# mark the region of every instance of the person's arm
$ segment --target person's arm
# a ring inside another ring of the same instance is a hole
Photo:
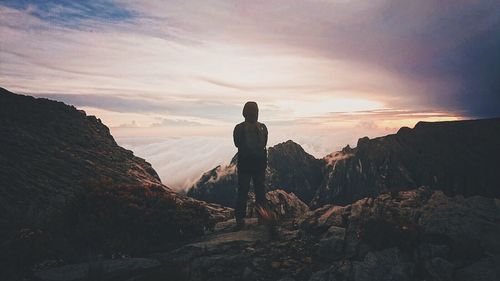
[[[236,147],[240,148],[242,140],[241,131],[241,129],[239,125],[236,125],[233,132],[233,140]]]

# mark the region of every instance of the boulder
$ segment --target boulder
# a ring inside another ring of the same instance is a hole
[[[303,202],[293,193],[287,193],[285,190],[277,189],[266,193],[266,197],[268,202],[268,207],[282,219],[295,219],[300,217],[304,215],[309,209],[307,205]]]
[[[365,257],[363,261],[359,262],[357,261],[353,262],[353,281],[387,281],[389,280],[396,281],[413,280],[414,265],[412,262],[406,261],[402,258],[400,251],[396,248],[390,248],[376,252],[369,252]]]
[[[345,236],[346,232],[345,228],[335,226],[331,226],[326,233],[323,238],[319,241],[318,246],[318,255],[324,258],[336,260],[336,259],[340,259],[344,256],[344,252]]]

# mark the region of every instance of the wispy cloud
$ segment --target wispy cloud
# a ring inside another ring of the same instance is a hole
[[[153,123],[152,126],[155,127],[164,127],[162,126],[171,127],[196,127],[203,126],[205,125],[199,122],[182,119],[177,119],[159,118],[159,122],[157,123]],[[210,125],[206,125],[204,126],[208,126]]]
[[[86,23],[109,22],[115,22],[129,20],[134,18],[134,12],[112,1],[103,0],[87,1],[57,0],[26,0],[22,1],[14,0],[6,0],[2,1],[3,5],[19,10],[22,10],[31,15],[45,21],[48,21],[52,24],[73,28],[90,27]]]
[[[273,143],[293,138],[303,144],[316,155],[326,154],[364,135],[373,136],[394,132],[401,126],[412,126],[419,120],[452,120],[467,117],[500,116],[500,35],[500,6],[496,0],[474,1],[407,1],[385,0],[361,1],[305,1],[293,0],[261,1],[128,0],[68,1],[5,0],[0,3],[0,84],[10,90],[65,101],[100,117],[118,137],[141,136],[145,137],[214,136],[230,137],[234,124],[241,121],[241,109],[246,100],[258,101],[261,109],[260,116],[268,125]]]

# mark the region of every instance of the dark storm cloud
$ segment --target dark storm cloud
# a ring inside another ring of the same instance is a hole
[[[490,30],[479,34],[470,40],[466,41],[448,54],[444,54],[438,69],[444,73],[453,76],[460,85],[457,97],[457,102],[469,111],[472,116],[479,117],[483,117],[500,116],[500,24]]]
[[[259,13],[251,13],[246,19],[253,32],[245,30],[246,40],[264,41],[302,48],[304,52],[314,56],[321,55],[330,58],[370,65],[393,73],[401,79],[415,82],[414,88],[420,88],[414,93],[398,93],[402,100],[400,105],[409,108],[416,105],[409,99],[405,105],[404,98],[413,94],[421,96],[420,101],[424,107],[436,106],[454,111],[459,110],[470,116],[500,116],[500,4],[499,0],[469,1],[444,0],[440,1],[423,0],[418,1],[383,0],[368,1],[292,1],[259,3]]]

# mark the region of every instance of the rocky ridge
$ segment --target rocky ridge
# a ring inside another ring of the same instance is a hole
[[[244,231],[232,232],[233,219],[217,223],[213,231],[195,242],[168,252],[152,254],[141,262],[124,258],[123,263],[135,262],[131,270],[120,270],[112,276],[126,276],[132,280],[162,280],[169,277],[178,280],[268,280],[295,281],[358,280],[498,280],[500,261],[500,206],[499,200],[478,196],[466,198],[462,196],[448,197],[441,191],[433,191],[426,187],[414,190],[383,194],[373,198],[366,198],[345,206],[326,205],[312,211],[295,196],[280,190],[268,192],[267,197],[271,206],[280,216],[279,237],[271,239],[264,226],[258,224],[256,219],[247,219],[248,226]],[[68,266],[38,272],[37,276],[43,280],[58,280],[53,276],[60,276],[60,272],[67,272]],[[85,273],[92,269],[88,264]],[[105,272],[100,277],[111,276]],[[136,269],[142,264],[141,270]]]
[[[365,197],[373,197],[384,192],[396,192],[426,186],[444,191],[448,195],[461,195],[468,196],[479,195],[495,198],[500,198],[499,180],[496,175],[500,156],[500,118],[489,119],[442,122],[420,122],[412,129],[404,127],[395,134],[372,139],[365,137],[358,140],[357,148],[347,146],[340,151],[332,153],[321,159],[316,159],[304,151],[298,144],[288,141],[269,148],[269,161],[266,173],[267,189],[272,190],[280,188],[293,193],[313,208],[332,203],[345,205]],[[232,207],[237,185],[235,157],[230,165],[217,167],[203,175],[188,192],[188,196]]]
[[[420,122],[412,129],[406,127],[402,128],[395,134],[373,139],[363,138],[359,139],[356,148],[345,147],[342,151],[325,157],[327,161],[324,180],[318,189],[311,205],[320,206],[327,203],[348,204],[356,200],[369,196],[375,196],[383,192],[395,192],[425,186],[443,191],[449,195],[462,195],[467,196],[479,195],[495,198],[500,198],[499,180],[497,176],[498,164],[500,157],[500,118],[491,119],[471,120],[443,122]]]
[[[303,150],[301,146],[290,140],[286,142],[278,144],[268,149],[268,166],[266,170],[266,186],[267,190],[281,189],[295,194],[303,201],[309,203],[312,199],[323,178],[322,169],[324,165],[323,160],[317,159]],[[236,157],[235,155],[229,165],[219,166],[203,174],[199,180],[189,189],[187,195],[194,198],[205,201],[220,204],[225,206],[234,207],[234,201],[236,197],[237,176]]]

